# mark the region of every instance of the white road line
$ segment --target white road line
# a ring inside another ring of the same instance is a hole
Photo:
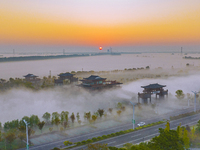
[[[137,136],[142,134],[137,134],[135,135],[130,137],[134,137]]]
[[[115,141],[111,142],[106,144],[111,144],[117,142]]]
[[[127,143],[134,143],[132,142],[137,141],[142,139],[144,138],[140,138],[136,140],[134,140],[120,144],[115,146],[116,147],[118,147]],[[159,135],[161,133],[157,133],[147,136],[143,137],[145,138],[150,137],[155,135]],[[189,124],[192,124],[196,122],[195,120],[194,122],[186,123],[188,124],[183,124],[182,126]],[[172,129],[176,129],[178,127],[173,127],[175,128],[170,128]]]

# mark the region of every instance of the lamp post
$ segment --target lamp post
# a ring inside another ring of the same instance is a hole
[[[135,122],[134,109],[136,108],[134,108],[136,104],[135,104],[130,101],[130,102],[133,106],[133,117],[132,121],[133,125],[133,130],[134,128]]]
[[[196,91],[194,92],[192,91],[195,95],[194,108],[194,112],[196,112],[196,96],[197,92]]]
[[[26,133],[27,141],[27,145],[26,146],[27,150],[29,150],[28,135],[28,124],[26,120],[23,120],[26,125]]]

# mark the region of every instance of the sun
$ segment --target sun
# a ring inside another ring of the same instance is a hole
[[[102,47],[100,45],[99,50],[102,50]]]

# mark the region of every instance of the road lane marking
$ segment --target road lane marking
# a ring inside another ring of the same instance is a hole
[[[33,149],[41,147],[48,145],[50,145],[66,141],[67,140],[76,139],[80,137],[86,136],[102,132],[103,131],[108,131],[116,128],[120,128],[121,126],[120,127],[116,127],[111,129],[107,129],[100,131],[95,132],[83,135],[79,135],[76,137],[66,138],[66,140],[63,140],[58,141],[50,143],[45,144],[32,147],[28,148],[30,149]],[[143,129],[139,130],[138,131],[144,130],[143,131],[146,129],[150,130],[148,129],[152,128],[150,127],[146,128]],[[176,120],[171,121],[169,122],[174,122],[178,120],[179,120],[184,118],[181,118]],[[198,117],[199,119],[198,115],[199,117],[199,114],[194,114],[196,115],[192,115]],[[198,120],[190,123],[187,124],[190,124],[196,122],[196,124]],[[126,124],[128,125],[121,125],[124,126],[128,126],[131,124]],[[185,118],[184,119],[190,117],[192,116],[187,116],[189,117],[183,117]],[[154,127],[159,125],[154,125],[156,126],[151,126]],[[161,125],[163,124],[158,124]],[[136,132],[137,132],[137,131],[133,131]],[[109,139],[111,139],[110,137]]]
[[[115,141],[111,142],[106,144],[111,144],[117,142]]]
[[[115,146],[116,147],[118,147],[127,143],[133,143],[135,141],[142,140],[143,138],[138,138],[140,139],[134,140],[120,144]],[[160,133],[156,133],[148,136],[144,136],[144,137],[145,138],[156,135],[157,134],[159,135]],[[181,125],[183,126],[188,124],[192,124],[196,122],[196,121],[193,122]],[[175,128],[170,128],[172,129],[176,129],[178,127],[173,127]]]
[[[134,137],[137,136],[142,134],[137,134],[135,135],[130,137]]]

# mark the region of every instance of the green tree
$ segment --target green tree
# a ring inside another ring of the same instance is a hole
[[[16,131],[15,130],[11,130],[7,132],[6,132],[4,136],[4,137],[10,146],[12,143],[16,138],[16,133],[15,135]]]
[[[37,125],[40,121],[39,117],[36,115],[31,115],[30,119],[30,123],[29,121],[31,127],[33,127],[37,126]]]
[[[80,119],[80,116],[78,111],[76,117],[77,119],[77,123]]]
[[[168,131],[161,128],[159,128],[160,135],[153,138],[149,144],[150,148],[156,150],[184,150],[183,143],[182,139],[180,138],[179,137],[177,131],[173,130],[170,130]]]
[[[19,132],[17,137],[21,140],[21,144],[23,141],[24,140],[26,139],[26,133],[22,132]]]
[[[182,99],[186,96],[185,95],[182,90],[177,90],[176,93],[176,95],[175,95],[178,99]]]
[[[104,110],[102,109],[98,109],[99,116],[102,117],[104,114]]]
[[[188,136],[188,131],[184,128],[183,138],[183,142],[186,149],[188,149],[190,145],[190,140]]]
[[[92,120],[95,122],[97,118],[97,116],[96,115],[92,115]]]
[[[75,117],[74,113],[72,113],[70,117],[72,122],[73,123],[74,123]]]
[[[121,110],[117,110],[118,117],[119,116],[120,116],[122,111]]]
[[[37,124],[39,129],[41,130],[41,134],[42,132],[42,130],[45,124],[45,122],[43,121],[41,122],[40,122]]]
[[[133,145],[130,149],[131,150],[154,150],[149,147],[149,144],[145,143],[141,143],[138,145]],[[129,150],[129,149],[128,149],[128,150]]]
[[[98,143],[94,144],[90,143],[90,145],[89,143],[87,149],[84,150],[109,150],[108,146],[106,145],[108,144],[102,144]]]
[[[166,126],[165,131],[169,131],[170,129],[170,123],[168,121],[167,124],[164,126]]]
[[[196,133],[199,134],[200,134],[200,120],[198,121],[196,126],[197,126],[195,130]]]
[[[87,113],[85,113],[84,118],[85,118],[89,121],[91,117],[91,113],[89,112]]]
[[[42,118],[44,119],[46,123],[49,123],[50,121],[51,114],[47,112],[43,114]]]
[[[195,130],[194,125],[191,131],[191,140],[193,143],[196,138]]]

